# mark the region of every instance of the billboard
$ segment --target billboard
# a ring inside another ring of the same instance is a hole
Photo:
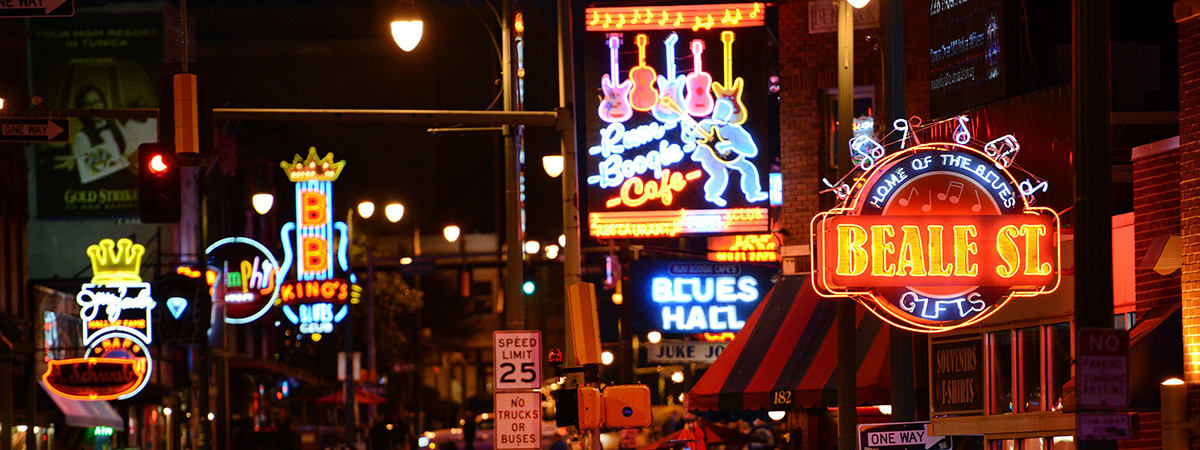
[[[643,238],[738,232],[762,232],[768,230],[768,167],[766,151],[768,75],[768,41],[764,3],[605,7],[585,9],[582,59],[584,65],[580,104],[585,105],[581,146],[587,149],[580,172],[585,184],[587,227],[592,238]]]
[[[933,0],[929,7],[930,101],[931,114],[935,117],[958,113],[963,110],[1003,98],[1006,94],[1004,41],[1006,32],[1002,0]]]
[[[162,13],[79,15],[68,20],[32,21],[30,41],[33,95],[41,97],[45,108],[105,109],[110,108],[154,108],[159,105],[157,75],[163,62]],[[38,218],[53,218],[133,216],[138,214],[137,150],[140,144],[157,141],[157,119],[136,120],[89,118],[71,118],[68,144],[41,144],[37,146],[35,166]]]

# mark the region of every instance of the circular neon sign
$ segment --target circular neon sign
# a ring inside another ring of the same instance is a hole
[[[989,152],[954,143],[932,143],[913,146],[891,155],[878,155],[852,186],[843,187],[843,204],[814,218],[812,224],[814,285],[823,296],[852,296],[880,318],[896,326],[919,332],[940,332],[972,324],[987,318],[1014,297],[1033,296],[1056,290],[1059,281],[1058,216],[1052,209],[1031,206],[1029,197],[1007,168],[1011,160],[989,156]]]
[[[252,322],[262,316],[271,308],[279,291],[276,280],[279,265],[274,256],[261,244],[251,239],[240,237],[232,237],[217,241],[206,250],[210,270],[214,270],[217,275],[213,285],[214,296],[222,295],[225,303],[226,323],[241,324]]]

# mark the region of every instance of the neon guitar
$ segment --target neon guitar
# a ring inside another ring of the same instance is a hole
[[[689,115],[696,116],[706,116],[712,112],[714,99],[709,95],[712,82],[712,76],[702,70],[701,54],[705,48],[702,40],[697,39],[691,41],[691,49],[693,56],[694,71],[687,76],[685,88],[684,108]]]
[[[656,82],[659,94],[664,97],[669,97],[677,105],[683,104],[683,92],[686,78],[682,75],[676,75],[675,45],[678,40],[678,35],[673,32],[665,39],[666,57],[666,65],[667,69],[666,76],[659,75]],[[652,115],[659,121],[664,123],[677,121],[681,119],[679,108],[671,109],[659,100],[651,110]]]
[[[747,117],[745,106],[741,99],[744,83],[743,78],[738,76],[735,80],[732,74],[732,44],[734,40],[734,32],[726,30],[721,33],[724,51],[724,83],[718,82],[713,82],[712,89],[717,98],[729,99],[734,108],[733,114],[727,121],[732,124],[743,124]]]
[[[754,157],[757,153],[757,148],[753,147],[750,154],[735,146],[720,134],[719,125],[715,124],[709,119],[702,119],[701,122],[707,121],[711,123],[706,124],[699,123],[683,112],[680,107],[673,99],[665,95],[660,97],[659,101],[665,108],[677,111],[683,124],[681,136],[685,143],[694,143],[697,147],[702,147],[712,155],[715,159],[724,163],[734,163],[745,156]],[[717,141],[712,145],[708,144]]]
[[[627,79],[618,83],[619,76],[618,51],[620,44],[620,34],[608,34],[608,45],[610,49],[610,68],[611,74],[603,74],[601,81],[601,86],[604,96],[598,109],[598,113],[601,119],[607,122],[626,122],[632,115],[632,109],[630,103],[630,92],[633,82]]]
[[[638,50],[638,65],[630,70],[629,77],[633,84],[632,90],[630,94],[632,107],[638,111],[649,111],[658,102],[658,92],[653,86],[656,76],[655,70],[645,64],[645,50],[648,40],[647,34],[637,34],[635,40]]]

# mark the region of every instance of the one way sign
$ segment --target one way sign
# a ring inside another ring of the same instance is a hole
[[[931,436],[926,433],[928,422],[899,422],[897,423],[883,423],[859,425],[859,448],[865,450],[869,449],[908,450],[951,449],[950,436]]]
[[[63,143],[68,142],[68,119],[30,118],[7,118],[0,120],[0,142],[58,142]]]

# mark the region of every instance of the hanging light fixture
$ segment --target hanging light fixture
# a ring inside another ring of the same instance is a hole
[[[403,217],[405,210],[404,206],[399,203],[392,203],[385,206],[384,212],[386,217],[389,222],[394,223],[398,222]]]
[[[423,21],[418,14],[415,6],[411,0],[402,0],[391,20],[390,26],[392,36],[397,45],[405,52],[410,52],[417,46],[421,39],[423,32]]]
[[[260,215],[266,215],[272,208],[274,199],[272,193],[258,193],[252,196],[252,204],[255,211]]]

